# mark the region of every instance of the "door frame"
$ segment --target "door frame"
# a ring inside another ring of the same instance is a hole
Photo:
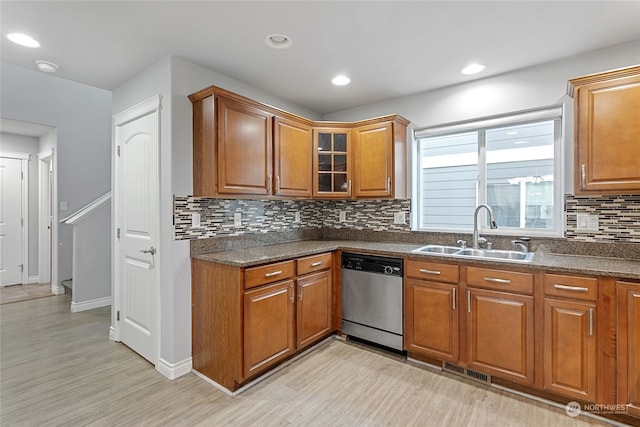
[[[31,159],[31,155],[27,153],[18,153],[0,152],[0,157],[19,160],[21,161],[21,171],[22,175],[21,196],[22,201],[21,208],[22,212],[21,216],[22,222],[20,233],[22,242],[22,275],[21,284],[24,285],[29,283],[29,225],[29,162]]]
[[[50,283],[52,293],[57,294],[63,294],[65,289],[57,284],[57,262],[53,262],[57,259],[56,245],[51,244],[57,240],[57,211],[52,207],[56,206],[55,199],[55,176],[54,149],[52,148],[38,153],[38,225],[39,235],[38,239],[39,245],[39,273],[40,283]]]
[[[117,236],[117,231],[120,226],[122,219],[119,213],[122,202],[119,185],[122,177],[118,157],[118,152],[116,136],[116,128],[156,111],[158,115],[157,124],[157,163],[156,167],[158,187],[157,204],[157,211],[161,213],[161,196],[160,179],[161,173],[160,169],[161,163],[161,121],[160,112],[162,108],[162,95],[156,95],[113,116],[112,134],[112,192],[112,294],[113,308],[111,312],[112,319],[109,334],[110,338],[115,341],[120,341],[120,324],[116,317],[122,306],[123,291],[120,276],[122,268],[119,261],[122,254],[120,242]],[[156,243],[159,256],[154,260],[156,271],[157,290],[155,299],[152,303],[156,305],[155,327],[157,334],[155,345],[155,365],[157,370],[160,361],[161,329],[162,274],[162,238],[160,234],[162,221],[162,217],[159,213],[155,231],[158,237]]]

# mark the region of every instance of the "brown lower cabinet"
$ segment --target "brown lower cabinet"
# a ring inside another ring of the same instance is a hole
[[[331,270],[326,270],[321,272],[302,276],[297,279],[297,348],[301,349],[317,341],[332,332],[332,283]]]
[[[244,377],[246,378],[262,371],[294,353],[296,349],[295,332],[295,301],[294,280],[289,280],[247,291],[244,295]]]
[[[192,350],[193,366],[195,370],[232,391],[306,347],[333,333],[332,268],[332,252],[255,267],[245,268],[192,259]]]
[[[618,371],[617,386],[618,404],[625,405],[630,415],[640,418],[640,283],[634,283],[618,281],[616,285],[617,289],[617,315],[618,324],[617,347],[617,361]]]
[[[405,269],[407,277],[404,284],[404,338],[405,348],[408,352],[437,358],[446,361],[457,362],[459,354],[459,332],[458,293],[459,267],[455,265],[422,261],[408,260]]]
[[[593,278],[551,274],[544,274],[544,336],[543,343],[544,365],[544,388],[563,395],[591,402],[596,402],[596,373],[597,339],[596,317],[597,279]]]
[[[523,384],[534,384],[534,345],[533,296],[523,295],[478,288],[467,288],[466,322],[467,366],[473,369]]]

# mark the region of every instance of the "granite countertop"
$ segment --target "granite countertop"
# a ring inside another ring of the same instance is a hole
[[[403,257],[409,255],[417,259],[422,258],[432,260],[449,260],[462,263],[470,263],[496,267],[516,267],[577,274],[606,276],[627,279],[640,279],[640,260],[587,256],[579,256],[536,252],[531,264],[514,261],[454,258],[440,255],[411,253],[422,245],[402,243],[385,243],[347,240],[306,240],[300,241],[253,247],[228,251],[211,252],[198,254],[192,254],[192,258],[212,262],[241,267],[247,267],[341,249],[345,251],[363,251],[383,255]]]

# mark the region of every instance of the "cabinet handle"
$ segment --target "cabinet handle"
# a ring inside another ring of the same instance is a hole
[[[298,294],[300,301],[302,301],[303,297],[303,290],[302,285],[299,284],[298,286],[299,296]]]
[[[442,273],[439,271],[430,270],[424,269],[419,269],[420,274],[421,273],[435,275],[439,275]]]
[[[471,298],[470,291],[471,290],[467,289],[467,301],[468,313],[471,313]]]
[[[498,283],[503,284],[509,284],[512,282],[508,279],[503,279],[488,277],[484,277],[485,282],[486,281]]]
[[[387,177],[387,183],[386,190],[387,194],[391,195],[391,177]]]
[[[270,193],[270,189],[272,180],[272,176],[273,175],[269,174],[266,179],[265,185],[266,193],[268,194]]]
[[[311,265],[311,267],[316,267],[321,265],[322,263],[323,265],[323,261],[316,261],[318,262],[313,262]]]
[[[294,303],[295,302],[294,289],[293,285],[290,285],[291,296],[290,297],[291,303]]]
[[[554,288],[561,290],[573,291],[578,292],[588,292],[588,288],[584,287],[579,287],[564,285],[558,284],[554,284]]]
[[[594,326],[594,310],[595,309],[591,308],[589,310],[589,336],[593,336],[594,330],[593,332]]]
[[[452,310],[456,310],[456,287],[452,288]]]
[[[282,273],[282,272],[283,271],[280,270],[276,271],[264,274],[266,278],[276,276]]]
[[[280,178],[278,174],[276,177],[276,189],[275,193],[278,194],[280,191]]]
[[[586,187],[586,165],[583,163],[581,166],[581,185],[583,189]]]
[[[350,179],[348,182],[348,196],[351,196],[352,192],[352,182]]]

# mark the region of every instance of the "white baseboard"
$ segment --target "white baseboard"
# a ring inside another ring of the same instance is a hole
[[[109,339],[113,341],[118,341],[116,338],[116,332],[114,326],[110,326],[109,329]]]
[[[192,359],[190,356],[189,358],[177,363],[173,364],[168,362],[161,358],[160,358],[158,363],[156,367],[156,370],[169,379],[172,380],[189,373],[192,371]]]
[[[65,293],[65,287],[61,284],[55,285],[57,284],[52,284],[51,292],[55,295],[64,295]]]
[[[71,304],[71,312],[78,312],[98,308],[111,305],[111,296],[82,302],[77,303],[73,301]]]
[[[38,284],[40,283],[40,279],[39,276],[29,276],[28,279],[28,284]]]

